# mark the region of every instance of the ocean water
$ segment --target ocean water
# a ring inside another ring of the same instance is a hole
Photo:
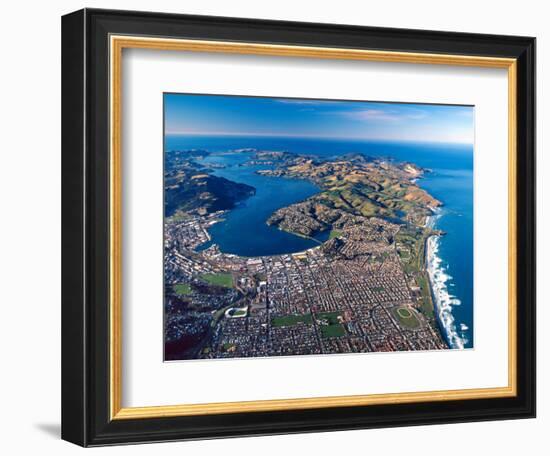
[[[302,238],[266,225],[265,221],[277,209],[303,200],[317,192],[318,188],[308,181],[260,176],[254,172],[265,167],[248,167],[238,166],[249,158],[244,153],[226,153],[234,149],[253,148],[316,155],[323,158],[330,158],[352,153],[362,153],[373,157],[407,161],[431,170],[417,183],[444,204],[431,221],[434,227],[446,232],[446,236],[429,239],[429,270],[440,323],[452,348],[473,348],[473,146],[456,144],[314,139],[274,137],[166,136],[165,150],[205,149],[213,153],[202,161],[206,164],[220,164],[226,167],[214,169],[214,174],[254,186],[257,190],[256,194],[228,213],[224,221],[213,226],[210,231],[213,241],[225,252],[248,256],[254,256],[296,252],[312,247],[326,239],[327,233],[315,239]]]

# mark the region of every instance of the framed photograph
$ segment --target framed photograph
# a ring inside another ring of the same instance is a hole
[[[62,17],[63,270],[62,302],[62,438],[82,446],[535,417],[535,38],[86,9]]]

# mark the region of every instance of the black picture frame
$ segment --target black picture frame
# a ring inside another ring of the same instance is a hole
[[[85,9],[64,16],[62,20],[62,438],[81,446],[94,446],[130,443],[372,428],[535,417],[535,52],[535,38],[275,21],[91,9]],[[517,58],[517,219],[521,221],[517,227],[517,393],[515,397],[461,400],[208,415],[116,420],[110,419],[109,275],[109,37],[113,34],[245,42],[458,55]]]

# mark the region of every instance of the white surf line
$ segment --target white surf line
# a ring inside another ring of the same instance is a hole
[[[427,269],[431,285],[437,313],[441,324],[444,328],[449,342],[452,348],[464,349],[464,345],[467,341],[458,333],[452,311],[453,306],[461,305],[461,301],[457,298],[449,293],[447,283],[452,277],[445,272],[441,259],[438,255],[440,238],[439,236],[431,236],[427,241]],[[434,221],[430,220],[430,225]]]

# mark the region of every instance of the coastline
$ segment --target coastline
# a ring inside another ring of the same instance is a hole
[[[427,237],[424,244],[424,267],[428,278],[427,283],[428,284],[430,297],[434,311],[434,317],[437,324],[438,329],[442,337],[450,350],[453,348],[449,340],[447,332],[445,327],[440,317],[440,309],[436,298],[434,293],[434,289],[431,276],[428,271],[429,257],[429,250],[428,244],[431,238],[438,237],[438,235],[433,235]]]
[[[429,272],[429,266],[432,260],[431,250],[429,247],[430,240],[433,238],[437,238],[440,236],[435,234],[426,237],[424,241],[423,268],[426,272],[430,298],[431,300],[434,313],[434,317],[441,336],[445,341],[449,349],[453,348],[448,336],[447,331],[440,317],[440,308],[434,292],[433,278]],[[435,219],[437,215],[433,209],[434,214],[427,217],[424,226],[426,228],[432,228],[435,224]]]
[[[446,283],[450,277],[445,272],[441,266],[442,260],[437,254],[439,250],[439,240],[441,236],[437,235],[431,235],[426,238],[425,245],[425,267],[428,278],[428,283],[436,320],[441,333],[450,349],[464,349],[464,341],[458,332],[455,324],[455,320],[452,311],[452,306],[460,304],[460,301],[449,293]],[[427,219],[426,227],[434,227],[436,218],[441,215],[437,213]]]

